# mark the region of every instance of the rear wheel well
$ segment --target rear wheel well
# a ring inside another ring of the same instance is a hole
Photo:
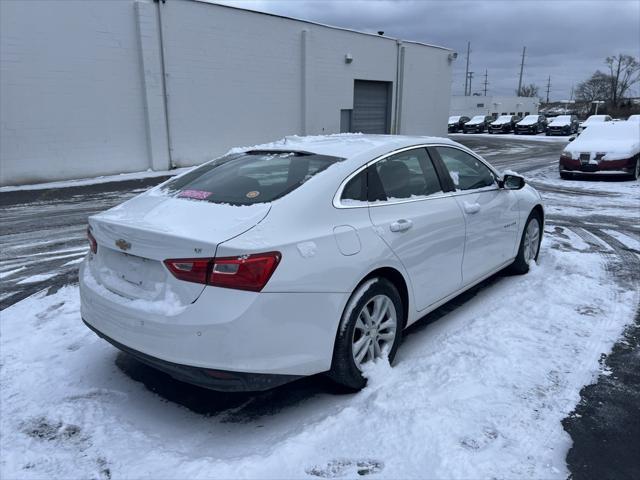
[[[386,279],[392,283],[397,289],[403,304],[404,315],[403,322],[403,329],[406,325],[408,318],[409,301],[407,285],[403,276],[399,271],[391,267],[382,267],[371,272],[365,277],[361,281],[357,286],[372,278],[381,277]]]

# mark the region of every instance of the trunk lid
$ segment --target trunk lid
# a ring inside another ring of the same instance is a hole
[[[236,206],[172,197],[151,193],[141,195],[107,211],[89,218],[89,224],[98,244],[98,251],[91,267],[91,273],[98,282],[111,291],[126,298],[153,301],[172,299],[182,304],[193,303],[205,287],[201,284],[178,280],[167,269],[163,263],[165,259],[188,258],[214,258],[218,244],[246,232],[265,218],[269,211],[271,204],[254,204],[246,206]]]

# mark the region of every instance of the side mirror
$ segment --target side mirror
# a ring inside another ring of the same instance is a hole
[[[510,174],[505,174],[499,182],[499,187],[508,190],[517,190],[521,189],[525,186],[525,182],[524,178],[516,175]]]
[[[570,142],[574,141],[575,140],[577,136],[575,135],[571,136],[568,140]]]

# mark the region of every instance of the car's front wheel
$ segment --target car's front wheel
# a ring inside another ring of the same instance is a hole
[[[633,179],[635,180],[639,180],[640,178],[640,158],[636,158],[636,163],[633,175]]]
[[[514,262],[511,266],[511,270],[517,274],[524,274],[528,272],[531,263],[537,261],[542,236],[541,221],[537,212],[533,211],[530,215],[525,226],[522,236],[517,256]]]
[[[403,303],[396,287],[385,278],[377,277],[364,282],[355,290],[345,308],[336,339],[331,369],[328,374],[330,378],[350,390],[361,390],[368,382],[362,374],[363,365],[387,354],[390,363],[392,363],[401,339],[404,315]]]

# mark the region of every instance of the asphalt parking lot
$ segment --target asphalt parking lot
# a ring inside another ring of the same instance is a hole
[[[598,179],[562,181],[558,178],[557,160],[564,144],[559,138],[552,141],[455,135],[453,139],[475,150],[499,169],[509,169],[524,175],[543,195],[547,208],[545,234],[553,240],[553,250],[574,255],[591,255],[604,264],[610,282],[623,292],[631,293],[623,298],[636,302],[629,308],[636,313],[619,321],[627,326],[611,355],[602,359],[602,374],[597,382],[582,389],[580,403],[562,422],[574,443],[567,456],[568,468],[574,478],[638,478],[640,474],[636,453],[640,450],[640,370],[638,290],[640,283],[640,226],[638,220],[640,201],[640,184],[636,182]],[[3,227],[0,237],[0,308],[5,309],[39,292],[53,295],[63,287],[77,282],[77,266],[86,252],[85,228],[87,216],[117,204],[159,182],[162,178],[60,189],[7,192],[0,194],[1,219]],[[265,393],[254,394],[222,395],[180,383],[139,363],[123,354],[114,357],[117,372],[141,384],[163,400],[204,416],[223,417],[231,421],[254,425],[256,419],[277,413],[332,388],[322,377],[315,377]],[[427,323],[431,324],[451,312],[464,307],[476,295],[497,281],[491,279],[461,297],[454,300],[429,316]],[[382,468],[373,462],[368,468],[373,473]],[[584,316],[598,313],[585,310]]]

